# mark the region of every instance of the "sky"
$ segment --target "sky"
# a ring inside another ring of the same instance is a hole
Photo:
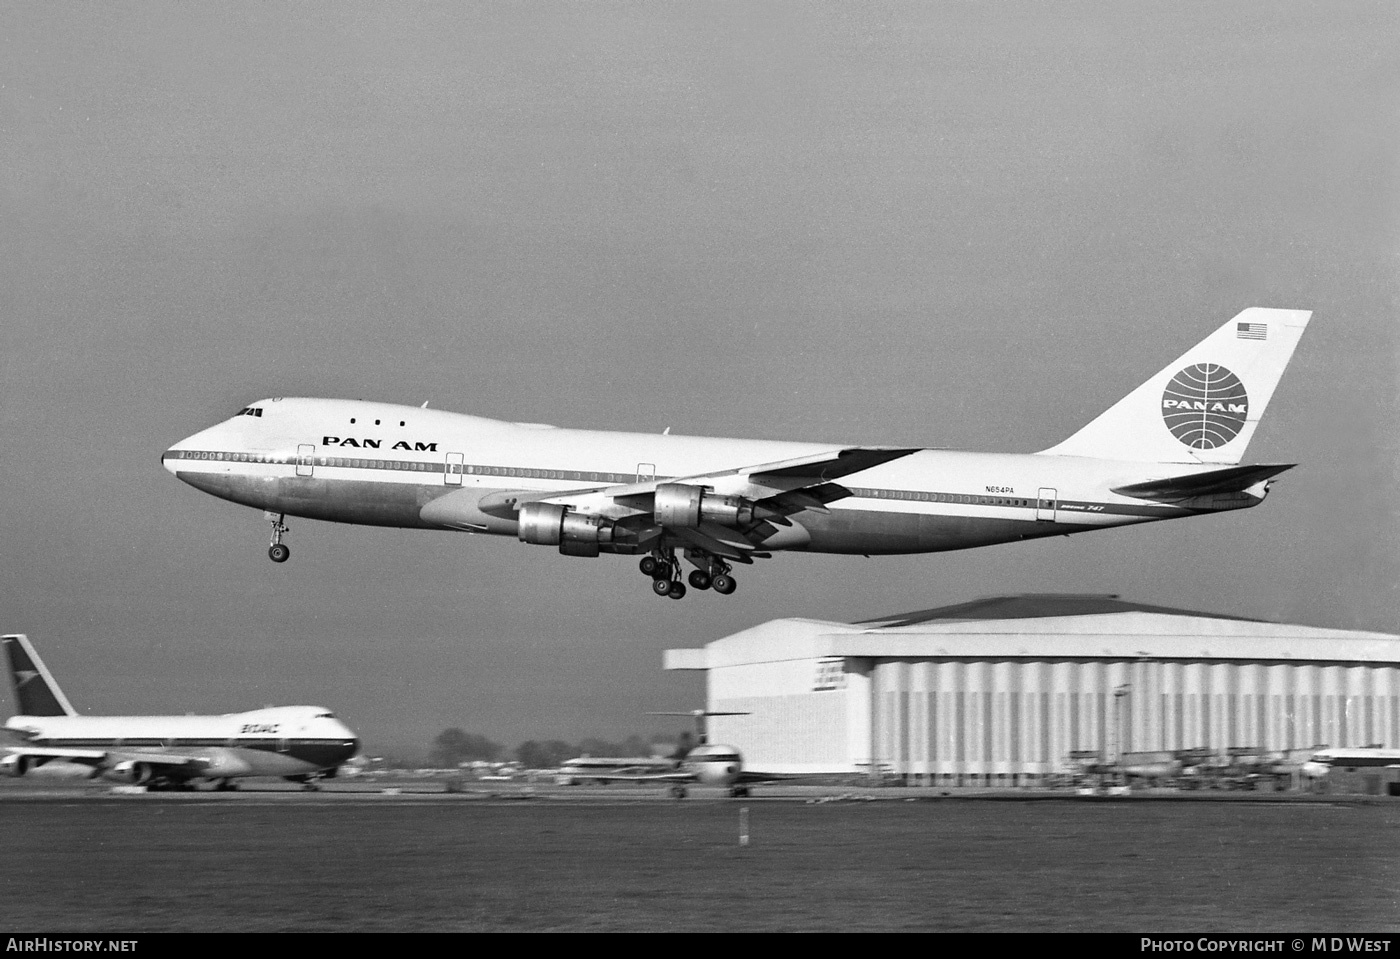
[[[1400,8],[1392,3],[395,3],[7,3],[0,29],[0,576],[0,631],[27,633],[82,713],[210,713],[301,702],[334,708],[376,753],[421,754],[450,725],[506,743],[679,731],[646,712],[703,706],[703,675],[662,671],[662,655],[787,615],[848,621],[1012,592],[1113,592],[1135,601],[1322,626],[1400,632],[1397,264],[1400,236]],[[374,399],[568,427],[1032,453],[1057,443],[1246,306],[1312,309],[1315,316],[1251,444],[1247,461],[1296,463],[1257,510],[955,553],[873,558],[786,554],[743,571],[735,595],[656,599],[630,557],[574,558],[505,538],[290,521],[291,562],[271,564],[262,514],[181,485],[159,465],[162,450],[262,397],[305,395]]]

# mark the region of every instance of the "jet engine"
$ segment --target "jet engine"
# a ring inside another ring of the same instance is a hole
[[[698,527],[702,522],[713,522],[732,527],[749,524],[755,520],[755,508],[752,502],[736,496],[719,496],[701,487],[685,484],[659,484],[655,491],[654,512],[657,522],[664,526],[690,528]]]
[[[153,774],[153,769],[149,764],[130,760],[126,760],[118,763],[102,773],[103,778],[108,780],[126,784],[139,785],[149,782]]]
[[[601,516],[577,513],[562,505],[538,502],[528,502],[520,505],[518,513],[519,538],[522,542],[538,545],[558,545],[560,554],[578,556],[599,556],[601,545],[612,544],[615,525],[613,521]]]
[[[0,760],[0,774],[13,777],[23,776],[28,771],[30,760],[28,756],[10,754]]]

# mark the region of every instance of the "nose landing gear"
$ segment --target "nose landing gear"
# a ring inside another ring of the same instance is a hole
[[[289,532],[289,527],[283,523],[284,514],[267,515],[273,527],[271,544],[268,550],[268,554],[271,560],[278,563],[283,563],[289,558],[290,552],[289,547],[281,542],[282,534]]]

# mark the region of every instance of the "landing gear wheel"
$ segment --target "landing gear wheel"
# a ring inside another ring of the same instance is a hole
[[[655,557],[649,555],[644,557],[640,560],[639,567],[640,571],[645,575],[649,577],[655,578],[657,569],[659,562]]]
[[[671,797],[678,800],[687,798],[687,790],[682,786],[677,785],[671,787],[669,792]]]
[[[673,599],[680,599],[684,597],[686,593],[686,586],[678,580],[669,583],[668,595]]]
[[[714,577],[712,581],[712,588],[717,592],[724,595],[728,595],[733,593],[737,587],[735,580],[730,576],[726,574],[721,574]]]
[[[289,558],[290,552],[289,548],[282,544],[282,536],[290,530],[283,521],[286,515],[265,512],[264,515],[272,525],[273,530],[269,551],[269,557],[275,562],[280,563],[284,562]]]
[[[662,579],[658,578],[653,581],[653,591],[659,596],[664,597],[670,595],[671,585],[670,579]]]
[[[706,572],[697,569],[691,572],[688,577],[690,585],[696,589],[701,590],[710,589],[712,582],[711,578]]]

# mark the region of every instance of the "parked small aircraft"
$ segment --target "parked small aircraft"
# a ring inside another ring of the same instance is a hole
[[[680,715],[693,717],[696,722],[698,744],[680,757],[659,757],[620,759],[580,757],[567,761],[560,769],[560,780],[610,782],[653,782],[670,784],[670,794],[677,799],[687,797],[687,785],[694,784],[724,788],[730,797],[746,797],[752,784],[777,781],[792,778],[781,774],[769,774],[745,770],[742,755],[734,746],[709,743],[706,718],[712,716],[748,715],[743,712],[695,710],[683,713],[662,712],[651,715]]]

